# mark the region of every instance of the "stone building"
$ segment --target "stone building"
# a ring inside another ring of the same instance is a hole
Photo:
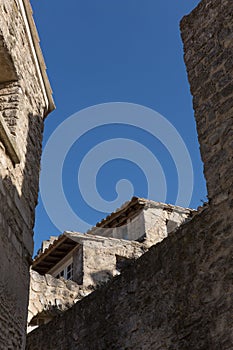
[[[40,166],[41,146],[43,126],[43,120],[54,108],[54,104],[43,58],[39,44],[39,40],[32,16],[32,11],[28,0],[0,0],[0,7],[0,276],[0,334],[0,349],[24,349],[27,314],[29,283],[29,268],[33,251],[33,241],[34,209],[37,203],[39,170]]]
[[[191,219],[196,212],[193,210],[140,198],[134,197],[124,204],[118,209],[105,218],[85,234],[74,232],[66,232],[59,237],[53,237],[48,241],[44,241],[40,250],[34,260],[31,268],[41,274],[50,274],[56,277],[64,277],[67,279],[71,279],[78,283],[87,285],[92,283],[91,279],[87,277],[86,267],[85,263],[90,266],[90,256],[94,257],[90,270],[99,269],[100,271],[116,265],[114,258],[114,262],[107,261],[105,266],[98,262],[99,249],[104,248],[108,253],[111,247],[116,254],[122,257],[137,256],[141,255],[137,250],[137,242],[140,242],[145,249],[161,241],[166,237],[184,222]],[[117,251],[119,245],[126,248],[121,251]],[[89,282],[84,282],[86,277]]]
[[[62,235],[42,253],[35,260],[32,266],[29,300],[28,315],[28,329],[29,333],[34,327],[48,322],[59,314],[72,306],[72,305],[115,276],[120,274],[123,268],[131,263],[145,252],[145,248],[140,243],[92,235],[66,232]]]
[[[146,249],[143,245],[138,242],[93,235],[70,232],[66,232],[60,237],[35,259],[32,265],[32,269],[42,275],[49,274],[56,278],[62,278],[73,281],[85,287],[94,286],[99,283],[103,282],[120,272],[120,262],[127,260],[133,260],[139,257]]]
[[[233,281],[233,222],[232,218],[233,204],[233,146],[232,142],[233,128],[233,0],[202,0],[196,8],[181,21],[181,31],[184,44],[184,57],[191,89],[201,153],[204,164],[204,172],[207,184],[209,202],[189,221],[180,226],[175,232],[153,246],[130,266],[125,268],[122,273],[107,284],[84,298],[67,311],[46,325],[38,328],[28,335],[26,350],[50,349],[115,350],[166,350],[229,350],[233,348]]]
[[[195,214],[195,211],[177,206],[157,202],[141,198],[133,197],[130,201],[123,204],[121,208],[118,209],[113,213],[104,219],[88,232],[88,234],[102,235],[106,237],[112,237],[114,238],[131,240],[143,242],[145,246],[149,247],[161,241],[177,228],[182,223],[188,218]]]
[[[74,232],[66,232],[58,237],[53,237],[48,241],[43,242],[42,247],[32,264],[29,301],[28,332],[36,326],[49,322],[55,317],[69,308],[79,300],[120,273],[148,250],[149,247],[165,238],[169,234],[174,234],[174,230],[183,223],[191,219],[196,211],[134,197],[98,224],[85,234]],[[72,281],[72,283],[67,282],[66,280]]]

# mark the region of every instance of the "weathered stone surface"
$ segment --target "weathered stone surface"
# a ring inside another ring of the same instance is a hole
[[[67,280],[54,278],[54,277],[48,274],[44,276],[40,275],[36,271],[30,270],[30,291],[29,296],[28,319],[28,333],[34,328],[30,324],[32,320],[35,316],[39,318],[41,313],[46,312],[51,314],[46,319],[51,319],[60,311],[64,311],[71,307],[75,302],[83,297],[80,293],[80,288],[75,282]],[[33,326],[36,322],[34,320]]]
[[[29,268],[33,247],[34,209],[37,203],[38,181],[40,164],[41,146],[43,126],[43,119],[52,107],[48,107],[48,103],[39,76],[38,70],[26,27],[24,9],[29,6],[28,1],[6,0],[0,2],[0,133],[0,277],[0,334],[0,349],[25,349],[25,338],[29,285]],[[30,11],[27,18],[32,20]]]
[[[233,305],[232,301],[233,289],[232,277],[233,273],[233,228],[232,211],[233,207],[232,188],[233,170],[232,153],[232,141],[233,111],[231,83],[233,76],[232,54],[233,46],[233,4],[232,0],[203,0],[197,8],[188,16],[184,18],[181,25],[185,51],[185,58],[192,92],[202,157],[205,165],[205,173],[210,201],[192,220],[183,225],[173,234],[154,246],[131,266],[125,269],[122,274],[105,286],[91,294],[45,327],[43,326],[28,335],[27,350],[54,349],[111,350],[165,350],[230,350],[233,346]]]
[[[191,15],[184,17],[181,23],[182,38],[184,42],[185,58],[191,91],[194,96],[193,102],[195,111],[201,153],[204,164],[204,171],[207,182],[208,193],[209,199],[214,201],[217,204],[228,199],[232,194],[233,175],[232,168],[232,136],[233,114],[233,88],[232,84],[233,78],[233,35],[232,0],[218,0],[206,1],[201,2]]]
[[[68,255],[69,264],[73,261],[73,281],[61,278],[57,279],[57,264],[45,275],[41,275],[32,268],[30,276],[30,285],[28,321],[28,333],[43,319],[43,323],[49,322],[56,316],[58,311],[63,312],[72,307],[74,303],[92,292],[115,276],[120,274],[124,267],[129,265],[142,255],[147,250],[143,244],[136,242],[83,234],[72,232],[65,232],[63,236],[70,237],[75,243],[74,248]],[[53,244],[50,245],[51,255],[54,255],[54,250],[57,244],[62,250],[61,237],[56,240],[53,239]],[[57,263],[61,267],[67,265],[63,262],[65,258]],[[44,250],[44,254],[48,257],[48,250]]]
[[[231,257],[233,253],[233,227],[219,214],[229,209],[225,203],[221,203],[218,208],[211,207],[203,211],[189,222],[181,227],[177,232],[153,247],[131,266],[125,269],[122,274],[100,289],[94,292],[79,302],[61,317],[29,334],[28,339],[27,349],[86,349],[90,350],[125,349],[147,350],[156,349],[203,349],[207,350],[230,349],[233,341],[233,323],[230,318],[233,311],[232,297],[233,289],[232,278],[233,266]]]
[[[106,238],[99,236],[92,236],[87,234],[82,237],[81,234],[79,238],[82,242],[82,283],[83,287],[88,288],[97,286],[102,284],[106,282],[113,277],[117,275],[121,272],[117,268],[117,261],[118,257],[128,260],[130,264],[130,262],[135,260],[141,256],[146,250],[144,246],[138,242],[115,239],[110,237]],[[78,255],[80,254],[80,250],[77,251]],[[74,274],[74,281],[76,276]]]

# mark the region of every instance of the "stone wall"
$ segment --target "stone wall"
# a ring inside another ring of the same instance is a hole
[[[173,234],[176,229],[183,223],[191,219],[192,216],[196,214],[196,211],[176,206],[169,205],[161,203],[157,203],[152,201],[148,201],[143,212],[145,227],[144,226],[145,238],[145,246],[149,247],[160,242],[170,234]]]
[[[194,104],[202,156],[204,163],[210,201],[190,221],[180,227],[176,232],[153,247],[120,275],[104,287],[88,296],[69,310],[61,317],[31,333],[28,338],[26,350],[54,349],[111,350],[166,350],[228,350],[232,349],[233,339],[232,303],[233,287],[232,279],[233,269],[232,174],[232,84],[232,24],[233,0],[203,0],[194,12],[184,19],[181,26],[191,90],[194,95]]]
[[[233,41],[232,37],[233,29],[233,23],[232,16],[233,4],[232,0],[207,0],[201,2],[191,15],[184,18],[181,23],[182,36],[184,43],[185,54],[184,57],[186,65],[193,98],[193,102],[200,146],[201,154],[204,164],[204,171],[206,179],[209,199],[217,203],[232,197],[233,168],[232,165],[233,131],[232,127],[233,113]]]
[[[68,280],[54,278],[54,277],[48,274],[43,276],[35,271],[31,270],[30,275],[30,291],[29,296],[28,319],[28,331],[30,331],[34,328],[29,326],[35,315],[38,319],[40,317],[46,321],[53,318],[61,312],[63,312],[72,306],[75,302],[83,297],[83,293],[81,291],[79,287],[75,282]],[[35,321],[33,325],[37,324]]]
[[[15,137],[19,137],[19,136],[16,129],[17,126],[18,116],[19,111],[22,92],[20,85],[18,82],[8,82],[0,85],[0,99],[1,103],[0,106],[0,110],[5,121],[8,127],[11,134]]]
[[[84,287],[94,286],[99,285],[104,283],[110,279],[114,276],[119,274],[121,271],[117,270],[117,263],[121,258],[125,258],[129,263],[135,260],[139,257],[145,252],[145,248],[140,243],[131,241],[121,240],[116,239],[112,238],[106,238],[95,236],[91,240],[92,236],[90,234],[90,240],[87,239],[83,244],[83,279],[82,283]]]
[[[31,350],[45,349],[50,350],[60,349],[117,350],[123,349],[134,350],[160,350],[164,349],[201,350],[224,350],[231,349],[233,344],[232,299],[233,287],[232,280],[233,266],[232,262],[233,246],[233,228],[222,214],[229,207],[223,202],[218,208],[210,207],[184,225],[173,235],[154,246],[130,267],[123,271],[121,275],[113,279],[110,283],[83,299],[57,319],[29,334],[26,349]]]
[[[24,349],[26,328],[29,282],[29,269],[33,247],[34,209],[37,203],[38,185],[43,124],[43,117],[54,107],[48,105],[46,94],[43,89],[38,68],[32,50],[33,46],[27,31],[25,12],[23,13],[24,6],[29,6],[27,1],[0,0],[0,277],[0,307],[1,311],[0,320],[0,349]]]
[[[120,274],[124,267],[131,264],[145,252],[143,245],[137,242],[131,242],[127,241],[75,233],[70,233],[69,237],[73,236],[77,242],[80,242],[72,252],[73,258],[73,281],[63,279],[54,277],[50,274],[41,275],[32,269],[30,275],[30,286],[28,316],[28,333],[39,323],[46,323],[54,318],[55,316],[71,307],[76,301],[80,300],[108,281],[114,276]]]

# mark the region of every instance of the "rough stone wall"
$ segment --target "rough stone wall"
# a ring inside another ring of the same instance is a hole
[[[159,202],[157,206],[153,204],[150,205],[148,200],[148,204],[143,211],[144,221],[145,225],[144,229],[145,235],[145,246],[149,247],[160,242],[176,229],[179,226],[187,220],[189,220],[195,212],[184,208],[160,204]]]
[[[73,281],[63,279],[54,277],[49,273],[42,276],[32,269],[30,273],[30,286],[28,316],[28,333],[38,324],[35,321],[35,316],[37,320],[42,319],[46,323],[62,312],[71,307],[76,301],[80,300],[87,295],[100,286],[104,284],[114,276],[119,274],[125,266],[130,264],[144,253],[145,249],[143,245],[137,242],[132,242],[111,238],[107,238],[71,232],[69,235],[79,242],[80,242],[72,252],[73,260]]]
[[[1,126],[0,141],[0,277],[0,315],[0,349],[24,349],[25,343],[29,282],[29,268],[33,247],[34,209],[37,203],[39,169],[43,124],[43,118],[47,110],[45,98],[39,80],[27,34],[25,23],[18,1],[10,0],[0,1],[0,122]],[[5,122],[5,134],[9,136],[4,139],[2,131]],[[17,156],[13,157],[14,151]],[[12,148],[10,152],[9,144]]]
[[[26,349],[31,350],[79,349],[86,350],[119,350],[123,349],[136,350],[181,350],[228,350],[232,349],[233,339],[233,325],[232,318],[233,306],[232,299],[233,287],[232,280],[233,266],[232,262],[233,246],[232,224],[230,225],[226,217],[221,214],[229,209],[225,202],[217,208],[208,208],[178,229],[176,233],[154,246],[130,267],[123,271],[121,275],[113,279],[110,283],[83,299],[57,319],[29,334]]]
[[[18,117],[20,98],[22,94],[22,91],[18,82],[8,82],[0,85],[0,110],[5,121],[11,133],[14,137],[18,137],[17,136],[16,130]]]
[[[145,251],[143,246],[136,242],[132,242],[110,238],[96,237],[97,239],[83,242],[83,287],[95,286],[104,283],[110,279],[114,276],[120,273],[116,268],[117,262],[117,256],[127,258],[125,259],[134,260],[141,256]]]
[[[233,5],[232,0],[207,0],[201,2],[191,15],[184,18],[181,23],[182,36],[184,43],[185,54],[184,56],[193,98],[193,102],[202,158],[204,163],[204,171],[207,182],[208,193],[209,199],[217,203],[232,197],[233,170],[232,163],[233,132],[232,128],[233,112],[233,41],[232,37],[233,29]]]
[[[31,270],[30,273],[30,291],[29,296],[28,319],[28,325],[29,325],[34,316],[38,315],[45,311],[49,314],[51,312],[51,318],[60,312],[63,312],[72,306],[77,300],[81,299],[80,291],[79,287],[75,282],[68,280],[54,278],[54,277],[48,274],[43,276],[35,271]],[[27,331],[31,331],[30,325]]]
[[[233,291],[232,275],[233,270],[232,171],[232,85],[232,24],[233,4],[232,0],[203,0],[194,12],[182,21],[182,34],[184,42],[186,61],[192,90],[201,150],[204,163],[210,201],[193,219],[180,227],[177,231],[153,247],[130,267],[106,286],[88,296],[69,310],[61,317],[31,333],[28,338],[27,350],[53,349],[120,350],[124,349],[141,350],[191,350],[230,350],[233,346],[233,323],[232,319],[233,307],[232,299]]]

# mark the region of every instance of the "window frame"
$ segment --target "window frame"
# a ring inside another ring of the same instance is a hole
[[[61,277],[67,280],[73,280],[73,273],[74,271],[73,262],[70,263],[66,266],[61,269],[56,275],[55,277],[57,278],[61,278]]]

